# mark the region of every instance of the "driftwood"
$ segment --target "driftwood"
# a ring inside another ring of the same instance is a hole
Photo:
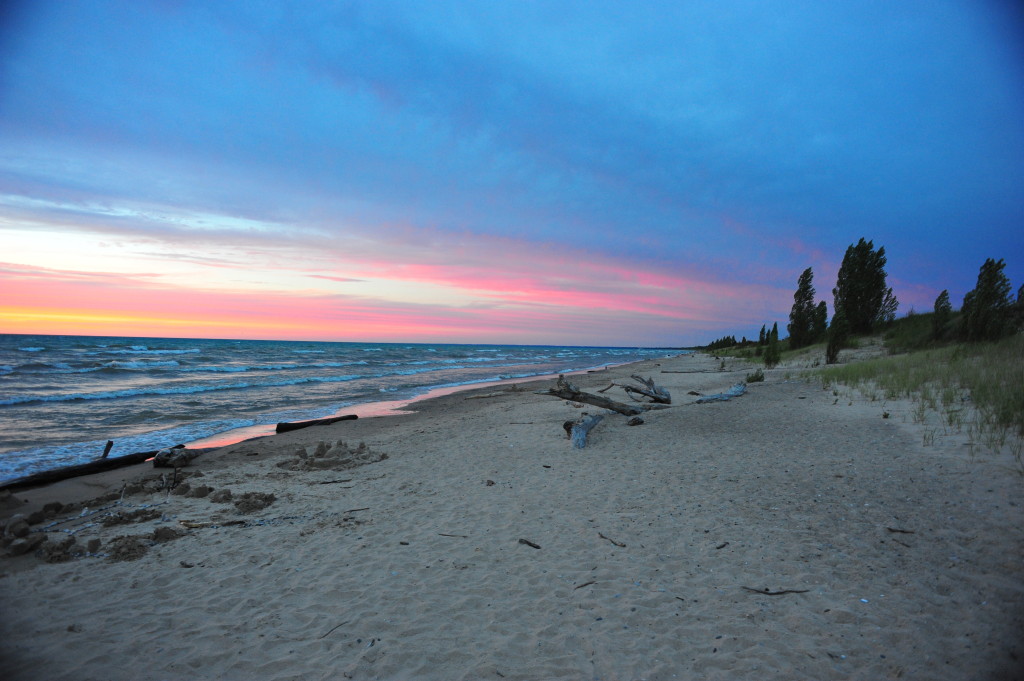
[[[357,415],[353,414],[336,417],[315,420],[296,422],[283,422],[276,425],[276,433],[281,433],[288,432],[314,426],[327,425],[342,421],[359,419]]]
[[[578,449],[583,449],[586,445],[586,439],[590,430],[594,428],[604,417],[604,415],[591,415],[583,414],[576,422],[568,421],[562,425],[568,433],[574,447]]]
[[[202,450],[181,448],[168,448],[159,450],[153,457],[153,468],[177,468],[188,466],[192,460],[202,453]]]
[[[737,397],[743,395],[746,391],[746,383],[737,383],[731,387],[727,392],[704,396],[696,400],[696,403],[699,404],[717,401],[727,401],[733,397]]]
[[[639,383],[644,387],[638,387],[629,385],[622,386],[629,396],[633,397],[634,393],[645,396],[655,403],[662,404],[671,404],[671,395],[665,388],[657,386],[654,382],[652,378],[645,379],[636,375],[630,377]]]
[[[535,394],[558,397],[564,399],[588,404],[620,413],[629,416],[639,415],[650,409],[667,408],[665,404],[649,404],[631,405],[618,402],[599,395],[583,392],[577,387],[565,379],[564,375],[559,375],[555,388],[550,388],[546,390],[535,391]]]
[[[45,485],[64,480],[143,463],[157,454],[159,450],[134,453],[118,457],[102,458],[80,464],[65,466],[52,470],[42,471],[9,481],[0,484],[0,490],[15,489]],[[195,453],[206,453],[217,449],[216,447],[188,450]]]

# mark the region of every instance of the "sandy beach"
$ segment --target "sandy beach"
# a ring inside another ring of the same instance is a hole
[[[923,437],[907,402],[875,402],[774,371],[732,401],[696,404],[697,395],[726,391],[752,368],[695,354],[574,376],[572,381],[591,393],[640,373],[672,391],[673,407],[646,413],[644,425],[629,427],[623,415],[606,416],[580,451],[567,441],[562,422],[602,410],[531,392],[554,384],[549,380],[465,391],[418,403],[409,415],[359,419],[240,443],[197,458],[170,492],[159,477],[171,472],[142,466],[23,491],[4,499],[4,526],[13,514],[45,516],[15,547],[46,534],[42,547],[0,560],[0,649],[5,679],[510,679],[1024,679],[1024,482],[1009,457],[970,452],[965,433]],[[620,387],[604,395],[628,402]]]

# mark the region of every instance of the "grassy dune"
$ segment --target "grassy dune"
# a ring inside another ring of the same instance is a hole
[[[1023,475],[1022,449],[1024,445],[1024,335],[1018,334],[995,343],[958,344],[821,368],[814,371],[825,387],[841,384],[853,387],[872,397],[889,399],[908,398],[916,404],[915,419],[923,422],[927,412],[939,413],[945,427],[959,431],[966,428],[974,441],[994,450],[1009,446]]]

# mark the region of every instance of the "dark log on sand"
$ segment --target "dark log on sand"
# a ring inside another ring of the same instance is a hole
[[[328,425],[338,422],[358,419],[357,415],[353,414],[336,417],[315,420],[296,422],[284,422],[276,424],[276,433],[281,433],[288,432],[314,426]]]
[[[17,489],[44,485],[69,479],[142,463],[155,456],[160,450],[140,452],[118,457],[102,458],[80,464],[71,465],[51,470],[42,471],[9,481],[0,484],[0,490]],[[190,453],[198,454],[213,451],[218,448],[189,449]]]
[[[644,387],[628,386],[622,386],[629,396],[632,398],[634,393],[642,395],[650,399],[652,402],[662,404],[671,404],[671,395],[665,388],[657,386],[654,382],[652,378],[644,379],[636,374],[630,377],[639,383]]]
[[[599,395],[582,392],[574,385],[565,379],[564,375],[560,375],[555,388],[535,392],[535,394],[558,397],[564,399],[588,404],[620,413],[629,416],[639,415],[650,409],[668,408],[663,404],[653,404],[631,405],[618,402]]]

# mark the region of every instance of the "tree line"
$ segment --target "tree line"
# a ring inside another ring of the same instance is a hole
[[[787,327],[789,349],[793,350],[826,341],[826,363],[836,363],[839,353],[853,335],[868,335],[895,319],[899,303],[887,281],[885,247],[874,248],[873,241],[862,239],[847,248],[832,292],[834,313],[830,323],[825,300],[815,302],[814,272],[811,266],[804,270],[798,280]],[[1024,284],[1013,298],[1010,280],[1004,275],[1005,261],[988,258],[980,269],[976,287],[965,295],[960,314],[956,316],[946,289],[935,300],[931,337],[936,341],[960,340],[968,342],[995,340],[1018,331],[1024,319]],[[778,336],[778,324],[774,323],[770,331],[762,325],[755,354],[763,357],[766,366],[773,367],[780,361],[781,351]],[[756,345],[745,338],[738,344],[734,336],[725,336],[706,346],[710,351],[727,347]]]

